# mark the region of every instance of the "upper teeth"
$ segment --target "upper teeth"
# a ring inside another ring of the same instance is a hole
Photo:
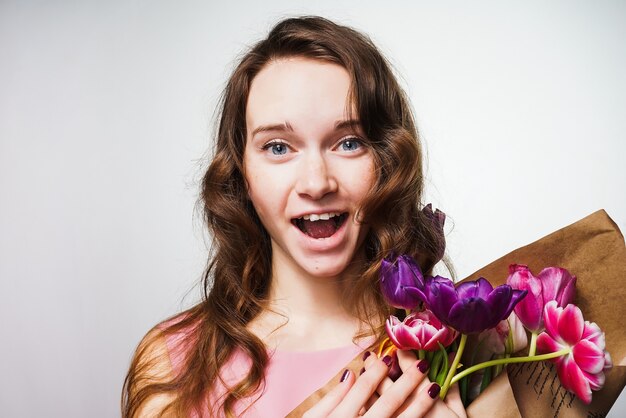
[[[301,216],[304,220],[317,221],[321,219],[322,220],[327,220],[336,216],[340,216],[342,214],[338,212],[330,212],[332,213],[313,214]]]

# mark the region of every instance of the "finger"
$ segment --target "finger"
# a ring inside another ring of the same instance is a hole
[[[359,416],[364,415],[371,406],[378,398],[378,395],[375,391],[363,407],[361,409],[359,412]],[[365,369],[375,362],[375,357],[369,360],[366,359],[370,356],[368,355],[365,356],[366,361],[364,361],[364,367],[360,370],[359,375],[360,376],[367,370]]]
[[[410,351],[402,351],[398,350],[398,359],[395,361],[402,361],[405,365],[403,370],[408,370],[411,366],[415,364],[416,356]],[[387,390],[393,385],[393,380],[387,378],[382,381],[377,389],[377,394],[383,394]],[[428,371],[429,367],[429,363],[426,359],[422,359],[419,364],[422,370]],[[423,380],[422,382],[419,384],[423,384]]]
[[[425,360],[414,361],[411,366],[407,368],[403,374],[383,393],[375,404],[370,408],[365,416],[370,417],[390,416],[395,413],[402,407],[406,400],[415,390],[419,384],[425,377],[429,366]]]
[[[345,397],[349,390],[355,382],[355,377],[353,372],[348,369],[346,369],[340,377],[340,383],[338,384],[332,389],[312,408],[307,411],[302,417],[305,418],[327,417]]]
[[[376,392],[381,395],[389,388],[393,385],[393,381],[389,376],[389,371],[383,380],[379,383],[377,389],[376,387]],[[388,366],[390,371],[394,367],[394,363],[398,360],[393,356],[386,356],[382,358],[384,363]]]
[[[359,412],[359,416],[361,416],[365,414],[371,407],[376,401],[379,397],[377,393],[373,393],[366,403],[361,409]]]
[[[360,373],[362,374],[370,367],[376,362],[377,358],[375,355],[370,355],[364,354],[365,361],[364,366]],[[387,377],[382,380],[376,390],[377,394],[382,394],[385,390],[393,384],[393,381]],[[391,361],[393,361],[393,357],[389,356],[382,357],[383,362],[389,366],[391,366]]]
[[[364,366],[366,369],[370,366],[376,361],[377,357],[374,353],[370,351],[367,351],[363,354]]]
[[[402,371],[403,371],[409,368],[416,361],[416,357],[412,350],[397,350],[397,358],[398,356],[399,365]]]
[[[385,378],[388,372],[388,365],[381,360],[377,359],[373,359],[370,365],[356,381],[344,397],[332,412],[331,416],[345,418],[343,417],[355,416],[361,408],[373,394],[380,381]]]
[[[420,390],[415,398],[402,412],[397,418],[423,417],[436,403],[439,399],[440,386],[436,383],[432,383],[428,386],[424,387]]]
[[[466,412],[464,407],[460,396],[460,392],[457,384],[453,384],[450,388],[446,396],[444,401],[449,408],[454,412],[461,418],[467,418]]]

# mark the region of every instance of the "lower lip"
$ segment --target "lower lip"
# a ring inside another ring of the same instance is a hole
[[[313,251],[329,251],[335,249],[340,246],[343,241],[346,234],[347,225],[349,221],[349,213],[344,221],[334,234],[326,238],[314,238],[301,231],[297,226],[293,225],[299,236],[299,240],[306,249]]]

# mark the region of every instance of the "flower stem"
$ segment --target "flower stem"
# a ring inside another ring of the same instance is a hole
[[[536,349],[538,333],[536,332],[532,332],[531,334],[531,338],[528,355],[530,356],[534,356],[536,353]]]
[[[463,371],[451,379],[451,384],[453,384],[464,377],[478,370],[496,365],[503,364],[527,362],[547,360],[565,355],[570,353],[572,349],[568,348],[559,351],[540,355],[521,357],[514,357],[498,359],[477,364]]]
[[[451,382],[456,372],[457,367],[459,363],[464,350],[467,338],[467,334],[461,334],[461,336],[458,348],[443,385],[442,385],[440,394],[440,398],[444,399],[451,384]]]

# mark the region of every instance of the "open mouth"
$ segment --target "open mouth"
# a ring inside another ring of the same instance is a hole
[[[329,213],[305,215],[299,218],[292,219],[291,222],[304,233],[309,236],[316,239],[327,238],[333,235],[345,222],[348,216],[347,212],[342,213],[334,212]]]

